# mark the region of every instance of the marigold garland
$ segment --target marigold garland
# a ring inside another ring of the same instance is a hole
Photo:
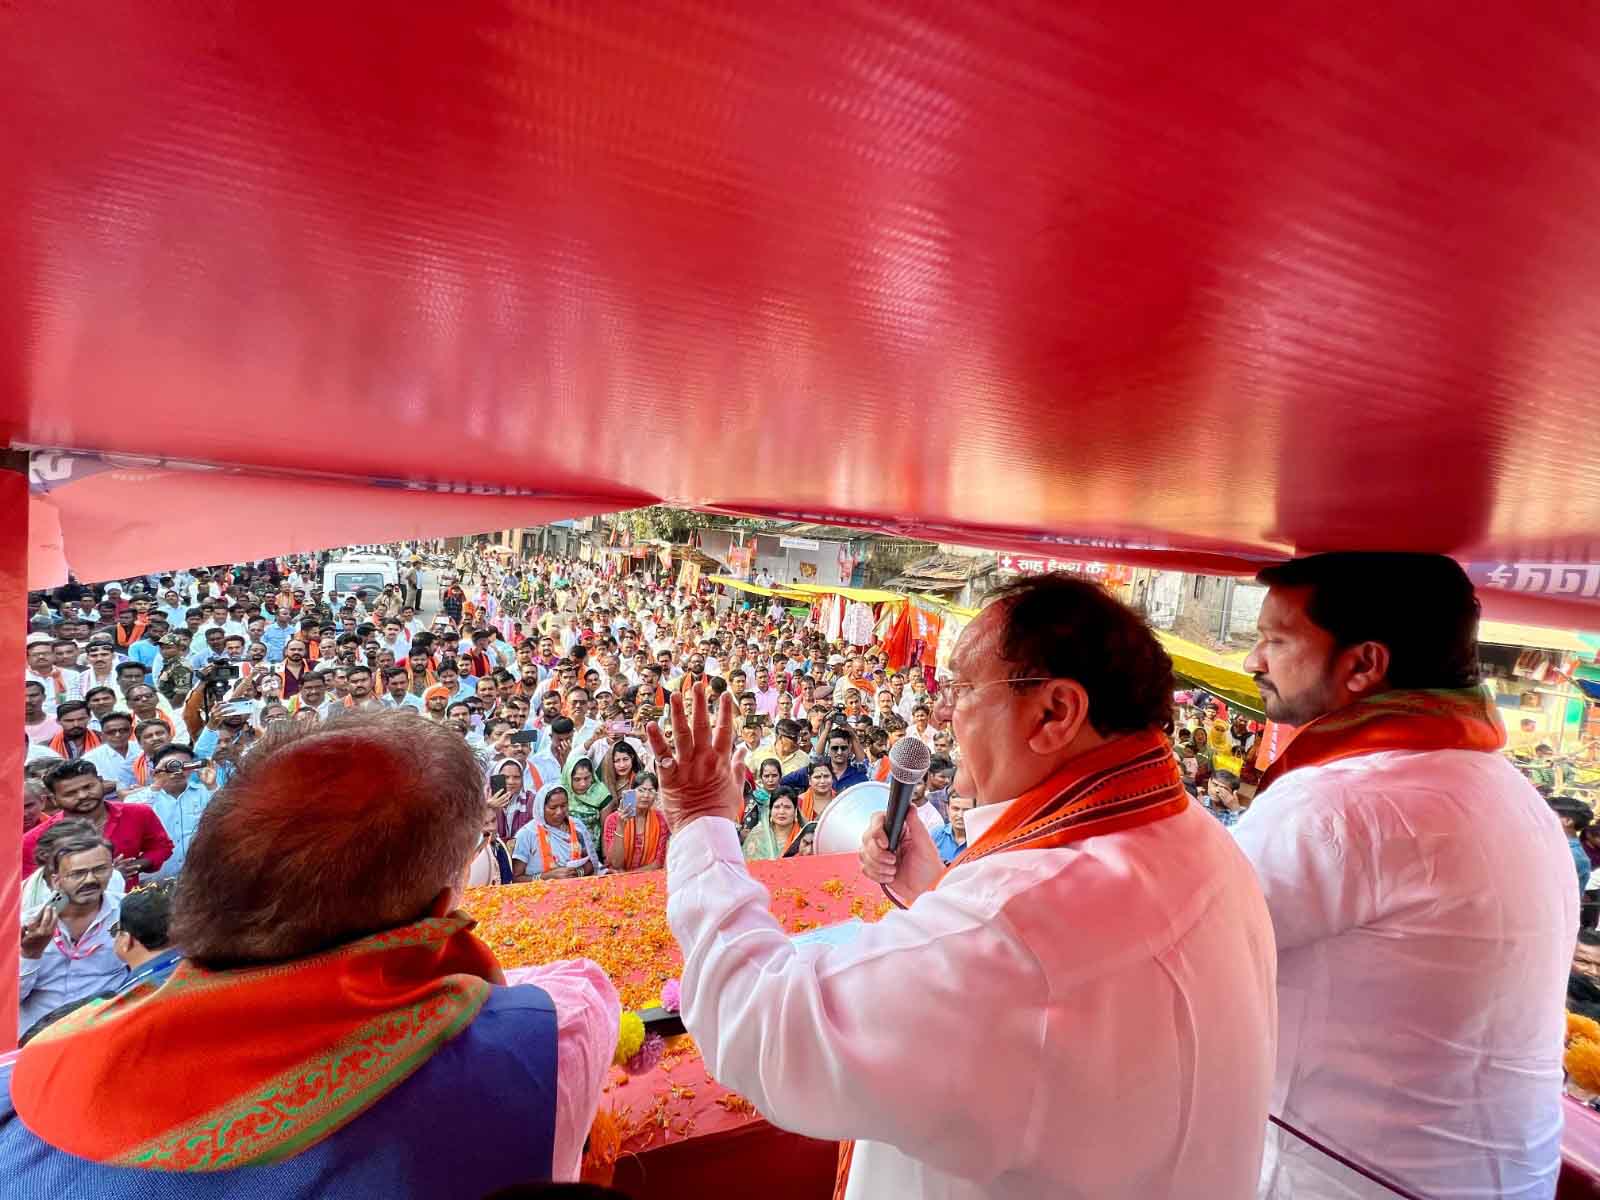
[[[633,1132],[633,1122],[625,1110],[614,1104],[598,1111],[590,1129],[587,1144],[580,1171],[580,1178],[583,1182],[608,1187],[613,1181],[616,1163],[624,1143]]]
[[[1566,1042],[1569,1046],[1575,1041],[1586,1041],[1600,1043],[1600,1023],[1589,1017],[1568,1011],[1566,1015]]]
[[[505,967],[513,968],[578,957],[592,959],[612,980],[626,1010],[619,1021],[616,1057],[605,1090],[625,1089],[629,1098],[600,1111],[591,1132],[581,1177],[589,1183],[610,1183],[619,1154],[642,1152],[654,1144],[694,1135],[696,1123],[691,1109],[695,1091],[681,1083],[683,1064],[702,1074],[699,1050],[688,1034],[666,1039],[646,1034],[638,1010],[657,1006],[674,1012],[681,1008],[682,957],[666,919],[664,875],[657,873],[589,883],[582,893],[566,880],[469,890],[462,907],[478,921],[477,931]],[[792,934],[842,917],[847,887],[838,879],[827,879],[809,899],[800,887],[772,887],[774,917]],[[848,915],[873,921],[892,910],[888,901],[863,900],[858,891],[849,901]],[[712,1101],[729,1114],[754,1120],[760,1115],[743,1097],[722,1094]],[[706,1086],[716,1086],[705,1072]]]
[[[1564,1055],[1564,1066],[1571,1081],[1579,1087],[1591,1093],[1600,1092],[1600,1042],[1578,1039],[1569,1045]]]

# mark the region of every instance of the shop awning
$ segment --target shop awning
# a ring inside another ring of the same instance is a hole
[[[787,591],[797,595],[813,597],[825,595],[839,595],[851,600],[872,604],[891,602],[903,602],[908,598],[902,593],[878,589],[802,583],[793,583],[785,585]]]
[[[1589,643],[1572,630],[1540,627],[1485,619],[1480,622],[1479,642],[1491,645],[1550,650],[1575,654],[1587,659],[1593,659],[1595,652]]]
[[[1173,661],[1174,672],[1183,680],[1200,686],[1231,704],[1257,716],[1264,716],[1262,698],[1252,676],[1243,669],[1244,653],[1223,654],[1158,629],[1157,636]]]
[[[743,593],[767,597],[777,597],[785,599],[809,599],[786,589],[765,587],[727,576],[717,575],[706,577],[706,582],[716,585],[724,586]]]

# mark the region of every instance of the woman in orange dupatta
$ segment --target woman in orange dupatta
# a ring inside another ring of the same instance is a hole
[[[607,868],[614,871],[625,872],[660,869],[664,867],[669,833],[665,821],[657,806],[657,781],[653,774],[645,771],[637,777],[634,788],[624,795],[633,798],[632,810],[628,813],[625,799],[624,809],[608,814],[604,822],[603,841]]]

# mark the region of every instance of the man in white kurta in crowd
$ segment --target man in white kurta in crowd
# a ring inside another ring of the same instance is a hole
[[[1452,1197],[1551,1198],[1559,1171],[1565,987],[1578,928],[1571,855],[1554,813],[1500,751],[1506,737],[1477,673],[1478,604],[1469,580],[1455,561],[1427,555],[1331,554],[1291,562],[1261,573],[1271,589],[1259,617],[1260,639],[1244,665],[1257,676],[1268,718],[1300,727],[1233,832],[1257,871],[1271,912],[1279,949],[1280,1053],[1272,1111],[1292,1131],[1270,1130],[1260,1194],[1283,1200],[1390,1196],[1380,1180],[1434,1200]],[[1356,1164],[1362,1175],[1314,1148],[1305,1138]]]
[[[671,698],[674,748],[651,728],[672,836],[668,858],[669,920],[684,952],[683,1016],[715,1078],[750,1099],[775,1125],[820,1138],[860,1139],[844,1152],[847,1198],[1064,1197],[1248,1197],[1258,1175],[1275,1045],[1274,964],[1270,920],[1248,864],[1218,822],[1188,801],[1164,736],[1173,686],[1170,661],[1138,618],[1093,584],[1048,575],[1009,588],[964,631],[952,662],[955,728],[967,753],[960,788],[984,805],[967,814],[968,851],[946,875],[923,821],[908,819],[897,857],[889,853],[880,814],[862,842],[862,869],[908,904],[841,945],[793,945],[768,912],[768,893],[746,873],[735,823],[743,804],[728,767],[734,727],[731,701],[724,695],[713,734],[701,689]]]

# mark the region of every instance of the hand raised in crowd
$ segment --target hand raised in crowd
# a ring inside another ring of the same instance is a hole
[[[652,724],[647,733],[657,762],[663,811],[671,831],[675,833],[693,820],[706,816],[720,816],[737,823],[743,815],[743,797],[730,765],[734,724],[732,695],[725,693],[720,697],[714,730],[708,713],[705,684],[695,684],[686,705],[682,689],[672,694],[669,700],[673,733],[671,748],[658,725]]]
[[[112,867],[127,879],[133,876],[150,870],[149,864],[141,857],[129,856],[120,856],[114,859]]]
[[[21,930],[20,952],[22,957],[28,959],[39,959],[48,945],[58,926],[59,916],[53,905],[47,903],[31,921],[25,924]]]
[[[923,821],[913,811],[905,818],[897,854],[890,852],[885,828],[886,814],[879,812],[873,815],[863,836],[858,856],[863,876],[870,881],[888,887],[901,902],[908,905],[918,896],[934,887],[944,872],[944,864]]]

